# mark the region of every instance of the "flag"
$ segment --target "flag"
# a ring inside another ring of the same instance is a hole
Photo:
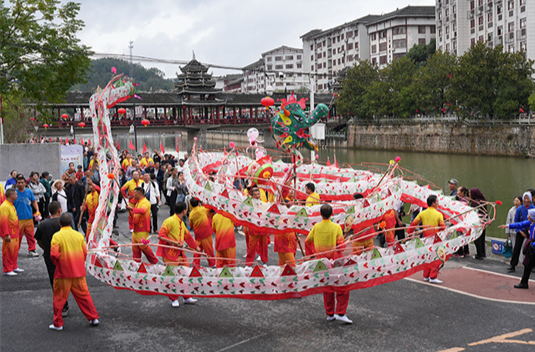
[[[519,110],[521,113],[525,113],[525,111],[521,108]]]
[[[84,142],[82,137],[81,140],[81,145],[84,145]]]
[[[179,147],[177,143],[176,150],[177,154],[179,154]]]
[[[62,138],[59,139],[60,144],[63,144]]]
[[[160,142],[160,147],[162,154],[165,154],[165,150],[163,146],[162,142]]]
[[[117,150],[120,150],[120,145],[118,140],[117,143]]]
[[[92,145],[91,140],[90,138],[88,141],[88,145],[91,146]]]
[[[336,155],[334,155],[334,164],[336,168],[338,168],[337,159],[336,160]]]
[[[74,136],[73,139],[73,144],[76,144],[76,141]]]
[[[328,156],[327,161],[327,166],[331,166],[331,164]]]
[[[143,153],[144,155],[147,151],[147,149],[145,143],[143,145]]]
[[[129,147],[128,148],[135,151],[135,146],[131,143],[133,142],[129,141]]]

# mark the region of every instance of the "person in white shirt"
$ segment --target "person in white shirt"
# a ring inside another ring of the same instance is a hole
[[[149,201],[151,205],[152,224],[151,227],[152,227],[151,232],[158,233],[158,210],[161,203],[160,192],[159,187],[154,174],[145,173],[143,176],[144,183],[141,185],[145,192],[145,196]]]
[[[62,180],[58,180],[53,183],[52,191],[53,193],[51,198],[50,201],[58,201],[61,205],[62,213],[64,213],[68,211],[67,200],[67,196],[65,191],[63,187],[64,185]]]

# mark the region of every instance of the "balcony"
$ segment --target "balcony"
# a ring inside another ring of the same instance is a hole
[[[501,45],[503,45],[503,36],[498,36],[500,37],[495,37],[494,42],[496,46]]]
[[[484,10],[484,6],[479,6],[477,9],[477,14],[478,16],[483,14]]]
[[[492,12],[493,8],[493,3],[491,2],[489,2],[485,4],[485,8],[486,12]]]
[[[517,41],[519,41],[527,39],[527,32],[526,28],[518,30],[517,31]]]
[[[510,33],[508,33],[505,37],[505,43],[508,44],[514,43],[514,33],[512,32]]]
[[[470,19],[474,19],[475,16],[474,11],[475,10],[471,10],[467,12],[467,19],[472,20]]]

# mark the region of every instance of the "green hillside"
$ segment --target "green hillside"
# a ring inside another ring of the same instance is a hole
[[[92,61],[87,78],[87,84],[78,84],[72,87],[71,90],[86,91],[93,91],[97,86],[104,87],[108,83],[112,76],[111,68],[114,67],[117,69],[117,74],[122,73],[128,76],[130,71],[130,65],[128,61],[120,59],[107,58],[97,59]],[[138,91],[154,91],[163,90],[167,91],[171,90],[175,87],[172,82],[164,78],[164,73],[155,67],[148,69],[138,63],[133,63],[133,72],[134,82],[139,83]]]

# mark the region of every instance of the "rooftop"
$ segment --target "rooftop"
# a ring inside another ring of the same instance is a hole
[[[278,47],[265,52],[261,54],[262,57],[275,51],[282,49],[286,50],[291,50],[299,52],[303,52],[303,49],[301,48],[297,48],[289,47],[284,45],[279,47]]]
[[[357,19],[326,30],[316,29],[310,31],[300,37],[302,39],[314,38],[321,37],[340,30],[341,29],[352,25],[361,24],[367,24],[372,21],[376,20],[378,18],[382,16],[378,15],[370,15],[365,16]]]
[[[379,16],[376,19],[369,22],[368,25],[371,25],[382,22],[392,19],[402,17],[435,17],[435,6],[410,6],[410,5],[400,9],[399,8],[389,13]]]

